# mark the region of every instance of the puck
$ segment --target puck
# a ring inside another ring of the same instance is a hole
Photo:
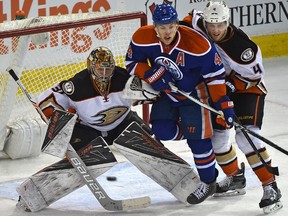
[[[108,176],[105,178],[109,181],[116,181],[118,179],[114,176]]]

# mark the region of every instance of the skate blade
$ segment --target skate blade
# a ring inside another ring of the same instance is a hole
[[[263,210],[264,214],[269,214],[277,211],[283,207],[283,204],[279,201],[271,205],[264,207],[263,206]]]
[[[216,193],[212,196],[215,197],[224,197],[237,196],[246,194],[246,192],[244,188],[240,189],[230,190],[224,193]]]

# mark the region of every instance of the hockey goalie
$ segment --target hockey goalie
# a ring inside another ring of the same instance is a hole
[[[181,202],[186,203],[190,193],[196,189],[199,182],[198,177],[189,164],[166,148],[158,141],[152,137],[151,129],[137,114],[131,110],[131,104],[135,103],[136,98],[146,104],[145,100],[152,101],[159,94],[134,77],[130,77],[125,69],[116,66],[112,52],[106,47],[97,47],[91,51],[87,59],[87,68],[81,71],[71,78],[60,82],[40,95],[38,101],[38,106],[48,119],[50,119],[45,139],[42,148],[45,152],[64,157],[68,143],[72,145],[95,178],[108,170],[118,162],[109,148],[113,143],[122,154],[141,171],[172,194]],[[20,198],[17,206],[31,212],[38,211],[86,184],[66,158],[41,170],[27,179],[17,188]],[[123,97],[123,92],[132,90],[125,89],[126,82],[129,89],[133,83],[133,99],[127,99]],[[144,203],[138,207],[146,207],[148,203]],[[110,201],[106,205],[112,205]]]

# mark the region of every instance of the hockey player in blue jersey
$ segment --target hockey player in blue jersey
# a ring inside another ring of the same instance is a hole
[[[190,28],[178,25],[178,15],[175,9],[169,4],[156,5],[153,15],[153,25],[140,27],[133,35],[126,56],[126,66],[130,75],[136,75],[151,85],[153,89],[161,92],[161,96],[153,103],[150,118],[152,129],[156,137],[161,140],[174,140],[187,139],[187,142],[192,151],[197,170],[201,181],[198,186],[187,198],[187,202],[191,204],[196,204],[201,202],[214,193],[216,189],[216,183],[217,171],[215,168],[215,157],[211,141],[212,129],[210,112],[180,95],[172,91],[170,84],[174,85],[179,89],[192,95],[205,103],[211,100],[215,103],[215,107],[224,112],[224,118],[219,117],[217,122],[229,128],[233,126],[234,115],[233,104],[226,95],[225,78],[225,70],[218,54],[213,44],[200,33]]]

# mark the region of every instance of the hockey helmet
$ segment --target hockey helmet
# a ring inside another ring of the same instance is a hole
[[[229,23],[230,13],[229,9],[224,1],[217,2],[209,1],[203,11],[204,21],[208,23],[216,23],[227,22],[227,26]]]
[[[104,82],[108,81],[112,77],[115,66],[115,63],[114,58],[112,53],[108,48],[104,47],[101,46],[101,47],[94,48],[90,54],[87,59],[87,67],[90,73],[94,75],[98,81]]]
[[[159,24],[167,24],[175,22],[179,21],[178,20],[178,15],[176,11],[170,4],[167,4],[163,3],[165,4],[160,4],[156,5],[156,7],[153,13],[153,19],[154,25]]]

